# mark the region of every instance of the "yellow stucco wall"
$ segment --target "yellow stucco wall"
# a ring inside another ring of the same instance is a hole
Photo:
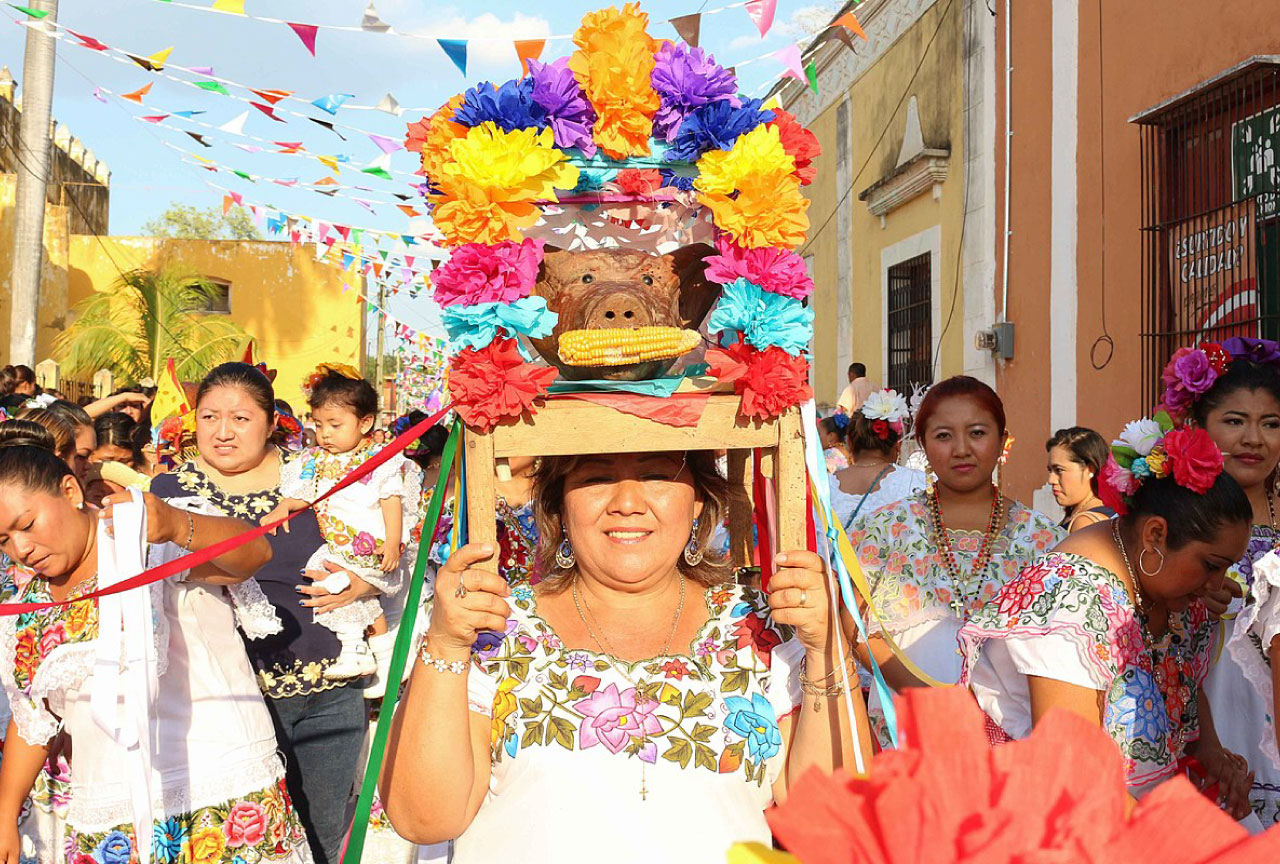
[[[51,356],[54,339],[65,325],[67,306],[67,289],[66,268],[68,237],[67,206],[46,204],[44,230],[45,253],[42,264],[40,305],[37,317],[36,362]],[[8,363],[11,304],[11,281],[13,262],[14,221],[14,206],[16,194],[16,176],[11,174],[0,174],[0,362]]]
[[[962,17],[960,4],[953,4],[945,22],[938,21],[946,4],[935,4],[848,88],[851,145],[849,162],[852,185],[837,186],[837,110],[842,98],[832,94],[819,71],[819,93],[831,103],[809,126],[823,146],[816,180],[809,186],[811,230],[808,244],[798,251],[811,256],[815,283],[815,386],[818,402],[832,402],[846,380],[837,361],[841,340],[852,346],[850,360],[866,363],[871,380],[883,383],[885,375],[882,336],[882,250],[935,226],[940,226],[938,299],[943,333],[936,380],[963,372],[963,285],[956,294],[964,199]],[[906,130],[907,107],[911,95],[917,99],[925,148],[950,148],[949,170],[938,201],[927,191],[887,214],[883,227],[858,194],[894,170]],[[838,313],[840,291],[852,291],[852,332],[839,332]],[[849,243],[851,265],[848,285],[839,284],[838,243]],[[841,237],[834,208],[839,204],[850,212],[849,235]],[[935,44],[925,49],[936,30]]]
[[[343,291],[343,273],[338,265],[316,260],[307,247],[275,242],[183,240],[146,237],[93,237],[74,234],[70,239],[67,273],[67,296],[71,307],[95,290],[109,289],[122,269],[155,268],[170,262],[206,277],[230,283],[230,318],[255,338],[255,356],[277,370],[276,392],[299,412],[306,411],[300,384],[319,362],[336,361],[360,367],[364,337],[363,314],[357,290]],[[355,285],[359,278],[353,269],[349,280]]]

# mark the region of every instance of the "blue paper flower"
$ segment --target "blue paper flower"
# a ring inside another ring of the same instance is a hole
[[[747,343],[761,350],[775,345],[795,357],[805,352],[812,338],[814,313],[797,299],[767,291],[744,279],[738,279],[724,287],[720,301],[708,320],[708,328],[711,332],[728,331],[741,331]]]
[[[687,114],[696,108],[714,101],[734,97],[738,88],[735,75],[723,68],[701,48],[679,43],[665,42],[654,57],[654,68],[651,75],[651,84],[660,97],[660,106],[653,119],[653,137],[671,141]]]
[[[662,186],[668,188],[673,188],[682,191],[693,191],[696,177],[682,176],[678,174],[672,169],[665,168],[659,170],[663,180]]]
[[[683,120],[665,157],[667,161],[695,161],[705,152],[718,149],[727,150],[731,148],[739,136],[775,118],[774,112],[762,109],[762,101],[755,99],[730,100],[726,98],[697,108]]]
[[[463,348],[482,349],[500,335],[514,338],[521,335],[537,338],[549,336],[558,319],[557,314],[547,308],[545,299],[540,297],[524,297],[512,303],[491,302],[471,305],[451,305],[444,310],[442,320],[450,339],[451,347],[455,352]],[[532,359],[523,345],[517,346],[526,360]]]
[[[545,128],[547,124],[547,111],[533,98],[534,82],[532,78],[527,77],[516,81],[509,81],[496,88],[490,82],[484,82],[466,91],[462,105],[455,112],[454,121],[464,126],[475,127],[484,122],[492,122],[506,131],[529,128]]]
[[[1145,457],[1137,457],[1133,462],[1130,468],[1131,472],[1135,478],[1144,479],[1151,476],[1152,472]]]

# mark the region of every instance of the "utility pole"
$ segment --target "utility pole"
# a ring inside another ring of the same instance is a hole
[[[43,250],[43,234],[47,183],[50,159],[50,133],[56,42],[47,23],[56,20],[58,0],[30,0],[30,8],[51,13],[27,28],[23,77],[21,84],[22,108],[15,169],[17,176],[13,257],[11,280],[10,363],[35,366],[36,342]]]
[[[386,282],[382,280],[379,284],[378,299],[378,306],[375,317],[377,324],[376,357],[375,366],[375,385],[381,404],[385,392],[384,375],[385,332],[386,326],[385,316],[386,294]],[[384,410],[391,410],[392,406],[383,406]]]

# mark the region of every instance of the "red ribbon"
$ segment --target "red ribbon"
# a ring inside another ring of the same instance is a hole
[[[72,599],[45,603],[0,603],[0,616],[16,615],[93,599],[143,587],[206,563],[255,539],[262,536],[340,491],[356,483],[403,450],[446,415],[452,406],[446,405],[436,413],[412,427],[396,438],[306,508],[271,523],[257,526],[245,532],[151,569],[104,589]]]

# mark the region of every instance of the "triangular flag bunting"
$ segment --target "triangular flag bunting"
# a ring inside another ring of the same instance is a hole
[[[298,184],[298,180],[296,178],[292,179],[273,179],[272,182],[278,185],[288,187],[294,187]]]
[[[101,87],[95,86],[92,94],[94,98],[103,103],[108,103],[108,98],[104,95]]]
[[[798,45],[792,44],[770,55],[783,64],[786,69],[783,77],[793,77],[803,83],[807,81],[801,58],[801,54]]]
[[[313,100],[311,104],[332,115],[336,115],[339,108],[347,101],[353,97],[353,94],[331,94]]]
[[[101,51],[109,50],[109,46],[91,37],[68,30],[70,34],[80,41],[80,46],[94,50]]]
[[[539,59],[547,41],[541,39],[537,40],[514,40],[514,48],[521,70],[522,77],[529,74],[529,60],[535,60]]]
[[[750,0],[746,4],[746,11],[756,25],[761,37],[765,37],[773,25],[778,0]]]
[[[419,216],[421,212],[406,204],[395,205],[410,218]]]
[[[347,140],[336,128],[333,123],[312,117],[307,118],[315,123],[324,127],[335,134],[343,141]]]
[[[211,148],[213,145],[209,143],[205,140],[204,136],[198,133],[187,131],[186,134],[188,135],[198,143],[207,148]]]
[[[209,66],[198,66],[196,67],[187,67],[187,71],[188,71],[194,74],[209,76],[214,76],[214,68]]]
[[[852,34],[860,37],[864,40],[868,40],[867,36],[854,13],[851,11],[845,13],[832,22],[832,26],[838,26],[844,28]]]
[[[237,148],[249,153],[255,153],[262,152],[262,148],[254,145],[239,143],[234,143],[233,146],[237,147]]]
[[[196,115],[207,113],[205,110],[199,110],[189,109],[185,110],[171,112],[176,116],[180,116],[189,119]]]
[[[161,122],[169,116],[168,114],[162,114],[158,115],[149,115],[143,116],[139,119],[155,124]]]
[[[763,102],[761,107],[765,110],[783,110],[783,104],[779,94],[775,93]]]
[[[184,414],[191,410],[183,389],[177,379],[174,359],[171,357],[166,359],[164,371],[159,377],[156,393],[151,405],[151,422],[156,426],[168,418]]]
[[[397,116],[403,115],[403,110],[391,92],[388,92],[375,107],[376,110],[382,111]]]
[[[282,118],[278,117],[274,112],[274,108],[272,106],[250,101],[250,104],[272,119],[278,122],[287,122]]]
[[[42,19],[51,14],[49,10],[39,10],[13,4],[6,4],[36,20]]]
[[[317,186],[338,185],[338,182],[334,178],[326,176],[310,185]]]
[[[302,142],[288,142],[277,141],[272,142],[281,148],[278,152],[289,154],[296,153],[305,149]]]
[[[465,77],[466,74],[467,50],[467,40],[455,39],[437,39],[438,44],[454,64]]]
[[[696,13],[670,19],[669,22],[683,41],[692,47],[699,46],[701,14]]]
[[[194,81],[194,85],[203,90],[216,93],[223,95],[230,95],[229,91],[220,83],[216,81]]]
[[[377,32],[388,32],[391,28],[381,20],[376,11],[372,0],[370,0],[364,12],[361,25],[363,30]]]
[[[403,145],[398,141],[384,136],[369,133],[369,137],[373,142],[385,155],[403,149]]]
[[[245,172],[236,169],[232,169],[232,173],[250,182],[256,182],[253,176]]]
[[[283,99],[293,95],[293,91],[273,90],[256,90],[250,90],[270,104],[274,105]]]
[[[162,70],[168,57],[174,48],[170,47],[148,56],[148,58],[155,72]]]
[[[218,127],[222,131],[237,135],[242,135],[245,123],[250,113],[246,111],[236,117]]]
[[[832,27],[827,31],[828,35],[827,38],[834,38],[841,42],[848,48],[856,53],[856,49],[853,35],[846,29],[839,27]]]
[[[121,94],[121,98],[126,100],[133,101],[138,104],[142,104],[143,98],[149,92],[152,87],[152,83],[148,83],[137,90],[125,94]]]
[[[292,29],[310,53],[314,56],[316,55],[316,41],[318,30],[316,25],[288,22],[288,26]]]
[[[340,173],[337,161],[333,156],[317,155],[315,158],[324,165],[336,174]]]
[[[380,166],[374,166],[361,169],[361,173],[363,173],[378,177],[382,179],[389,180],[393,179],[389,172],[384,168]],[[358,201],[360,199],[354,199]]]
[[[345,225],[335,225],[334,228],[340,234],[344,240],[347,240],[350,235],[350,227]]]
[[[234,203],[232,199],[229,195],[223,195],[223,203],[222,212],[225,217]]]
[[[805,68],[805,73],[810,88],[815,95],[818,95],[818,83],[816,66],[816,62],[811,61]]]
[[[211,8],[215,11],[238,15],[245,15],[244,8],[245,0],[215,0]]]

